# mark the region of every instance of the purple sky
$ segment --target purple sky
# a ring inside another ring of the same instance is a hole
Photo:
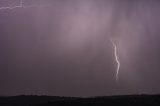
[[[3,7],[10,7],[19,6],[20,0],[0,0],[0,91],[0,95],[10,95],[31,94],[65,96],[97,96],[112,95],[127,94],[160,93],[160,83],[159,85],[160,77],[160,32],[160,1],[158,0],[79,0],[23,0],[23,5],[25,8],[20,7],[12,9],[1,9]],[[117,46],[117,53],[121,66],[119,72],[118,82],[116,82],[116,71],[117,65],[114,54],[114,48],[111,42],[111,38]]]

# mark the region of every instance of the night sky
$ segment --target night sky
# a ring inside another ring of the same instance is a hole
[[[0,95],[19,95],[23,94],[30,95],[42,95],[65,96],[98,96],[128,94],[155,94],[160,93],[160,0],[23,0],[23,6],[20,5],[20,0],[0,0]],[[115,50],[111,41],[113,41],[117,48],[117,54],[120,65],[118,80],[116,80],[116,74],[117,64],[115,56]],[[10,7],[8,8],[2,8],[4,7]]]

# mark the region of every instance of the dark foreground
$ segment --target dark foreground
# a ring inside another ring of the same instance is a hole
[[[107,96],[101,97],[83,98],[66,97],[48,96],[20,96],[4,97],[0,97],[0,106],[69,106],[78,106],[82,105],[83,106],[87,105],[102,106],[102,105],[109,106],[119,105],[120,106],[136,106],[136,105],[140,106],[145,105],[160,106],[160,95],[128,95],[124,96]]]

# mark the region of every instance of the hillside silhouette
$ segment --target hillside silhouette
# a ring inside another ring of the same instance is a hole
[[[49,96],[36,96],[32,95],[28,96],[23,95],[19,96],[3,97],[0,97],[0,106],[63,106],[70,105],[68,106],[90,105],[94,105],[99,106],[106,105],[111,106],[118,105],[129,106],[144,105],[148,105],[159,106],[160,104],[160,95],[129,95],[115,96],[111,96],[95,97],[85,98],[71,97],[67,97]]]

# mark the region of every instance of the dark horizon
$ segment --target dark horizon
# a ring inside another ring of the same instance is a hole
[[[17,106],[21,105],[26,106],[54,106],[52,105],[57,106],[57,105],[64,106],[68,105],[71,106],[79,105],[77,106],[84,105],[92,105],[96,106],[103,105],[108,105],[112,106],[119,105],[127,106],[144,105],[154,105],[158,106],[160,103],[160,95],[124,95],[120,96],[112,96],[90,97],[86,98],[76,97],[63,97],[45,96],[23,96],[5,97],[0,97],[0,105],[5,106]]]

